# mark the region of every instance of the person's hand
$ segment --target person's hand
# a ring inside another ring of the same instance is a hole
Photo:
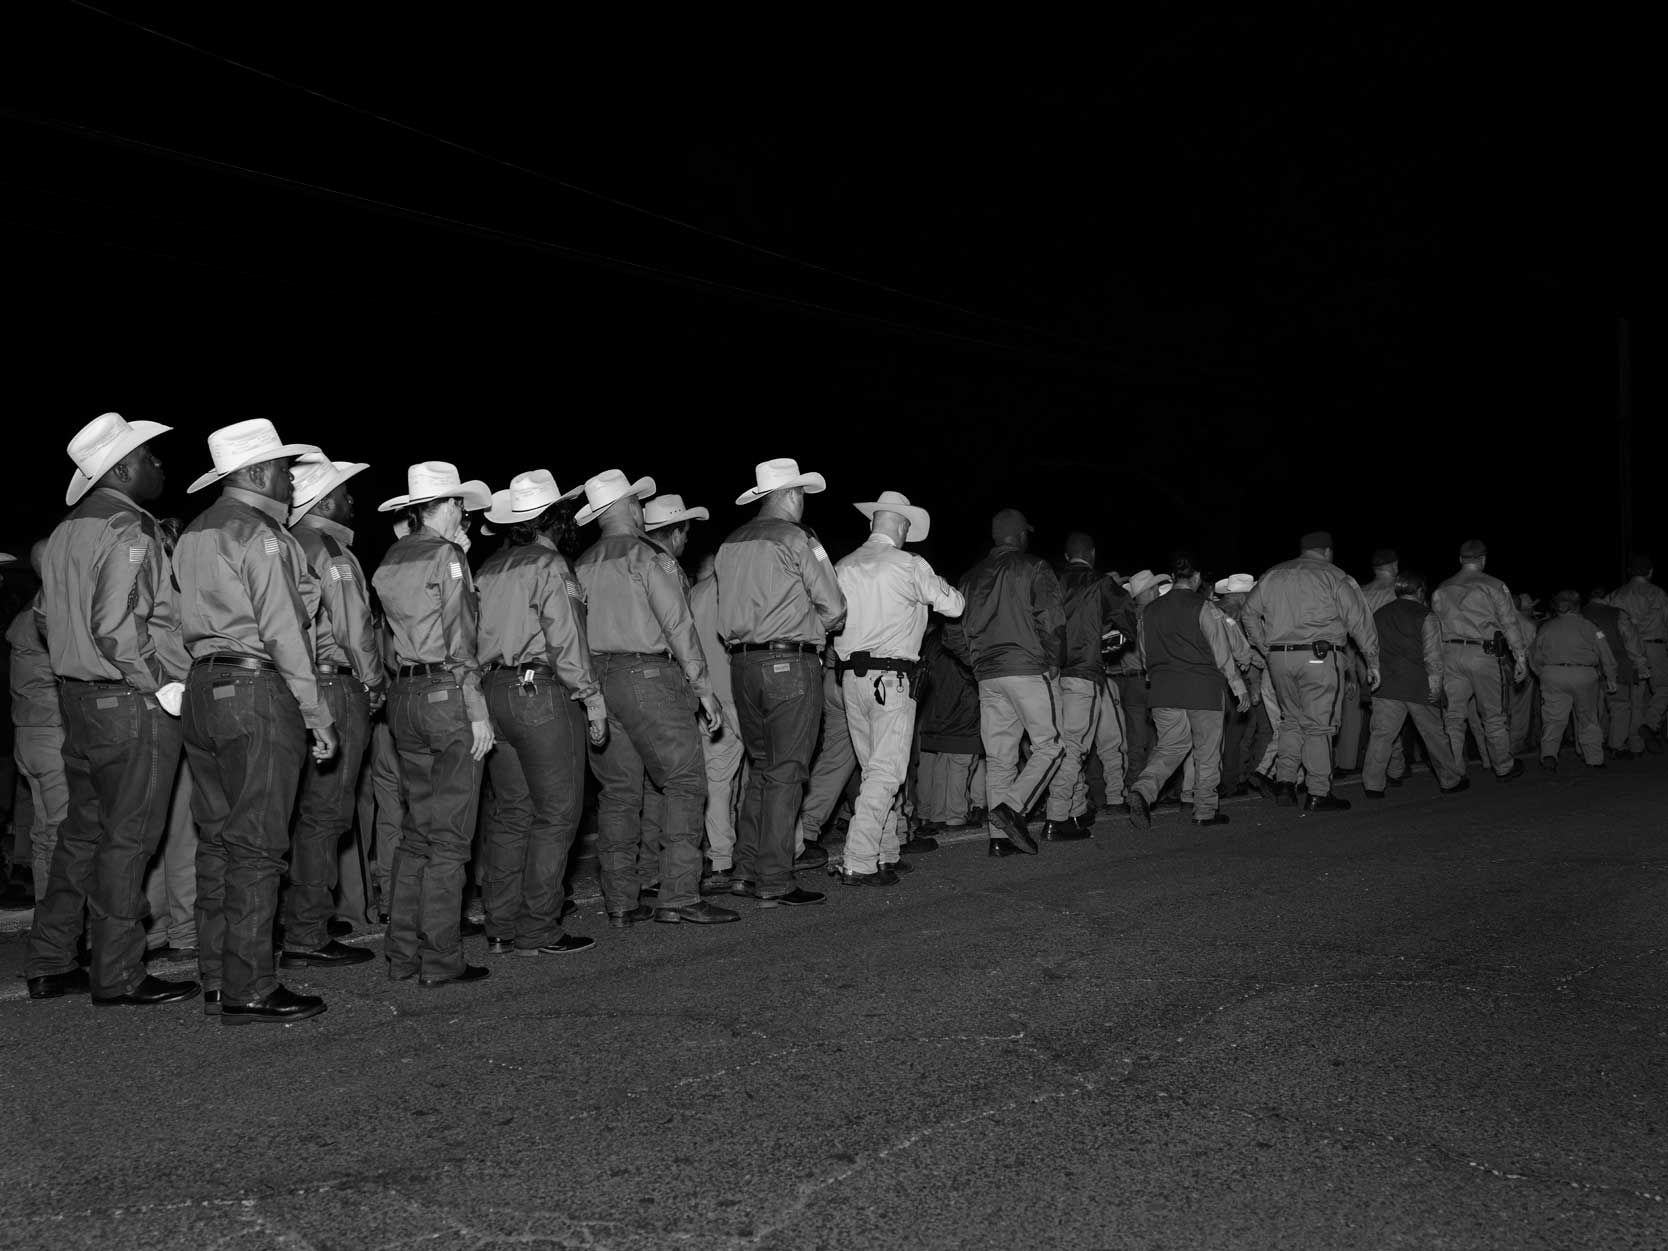
[[[332,725],[312,730],[314,743],[310,752],[315,760],[321,763],[334,757],[339,747],[339,738],[335,727]]]
[[[1247,713],[1251,706],[1251,700],[1248,690],[1242,689],[1239,693],[1237,699],[1237,711],[1241,713]]]
[[[369,715],[375,716],[386,704],[386,693],[381,690],[368,690],[367,694]]]
[[[706,730],[709,738],[717,738],[724,728],[722,707],[715,695],[708,693],[700,698],[701,714],[706,724]]]
[[[1520,656],[1515,663],[1513,674],[1514,683],[1522,683],[1526,680],[1528,673],[1528,668],[1526,660]]]
[[[1443,690],[1443,682],[1442,678],[1433,676],[1428,679],[1428,685],[1430,700],[1434,703],[1440,700]]]
[[[1376,665],[1373,665],[1368,668],[1368,680],[1370,690],[1376,691],[1379,687],[1381,683],[1382,677],[1380,668]]]
[[[588,741],[592,747],[600,749],[606,745],[609,735],[606,707],[599,702],[594,706],[586,705]]]
[[[180,717],[183,702],[184,684],[176,681],[165,684],[158,689],[155,696],[160,706],[171,716]]]
[[[471,722],[472,741],[471,752],[472,759],[479,762],[490,752],[495,742],[495,737],[490,719]]]
[[[1606,681],[1606,693],[1612,695],[1618,694],[1619,689],[1617,682],[1613,680]]]

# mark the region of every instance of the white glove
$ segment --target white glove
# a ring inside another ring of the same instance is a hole
[[[184,683],[175,681],[161,686],[156,693],[156,698],[161,707],[171,716],[180,717],[183,699]]]

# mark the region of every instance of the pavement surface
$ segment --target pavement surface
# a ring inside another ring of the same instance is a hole
[[[741,924],[606,930],[599,903],[585,904],[569,928],[599,937],[590,952],[538,960],[486,956],[480,938],[466,944],[491,980],[434,991],[386,981],[381,962],[290,982],[329,997],[325,1016],[289,1027],[224,1028],[193,1004],[97,1010],[84,998],[33,1003],[22,998],[20,934],[0,935],[0,1031],[9,1059],[1,1106],[0,1248],[234,1248],[1505,1248],[1668,1248],[1668,758],[1498,784],[1476,769],[1469,794],[1443,798],[1426,776],[1350,813],[1303,816],[1256,801],[1230,804],[1231,825],[1197,831],[1170,809],[1145,834],[1104,815],[1091,842],[1045,845],[1036,857],[988,859],[980,832],[918,859],[918,870],[893,890],[842,887],[817,873],[801,883],[831,889],[825,907],[761,910],[743,900]]]

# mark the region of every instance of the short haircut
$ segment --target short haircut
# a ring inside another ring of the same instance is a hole
[[[1459,559],[1463,562],[1483,559],[1487,557],[1488,551],[1485,543],[1478,539],[1471,539],[1464,542],[1459,549]]]
[[[1636,576],[1649,577],[1654,571],[1654,562],[1649,554],[1641,552],[1635,552],[1628,558],[1627,571],[1630,576]]]
[[[1068,559],[1087,559],[1090,553],[1096,550],[1096,545],[1092,536],[1084,532],[1074,531],[1067,535],[1065,543],[1065,554]]]
[[[1399,571],[1394,582],[1394,591],[1397,597],[1407,598],[1420,596],[1425,592],[1427,584],[1424,575],[1416,570],[1406,569]]]

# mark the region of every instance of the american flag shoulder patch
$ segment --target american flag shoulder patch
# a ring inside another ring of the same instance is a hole
[[[449,563],[449,569],[450,577],[455,580],[461,579],[463,576],[461,565],[459,561],[454,560]]]
[[[278,537],[272,534],[267,534],[263,536],[263,548],[266,554],[270,555],[274,555],[279,553],[281,549],[281,543]]]
[[[811,544],[811,549],[814,555],[820,560],[827,562],[830,560],[826,551],[819,542],[813,541]]]
[[[129,563],[142,563],[147,555],[148,549],[148,544],[142,543],[135,545],[130,545],[128,551],[128,559]]]
[[[676,575],[678,571],[677,563],[669,554],[661,553],[656,555],[655,562],[663,571],[669,574]]]
[[[344,563],[332,562],[329,566],[331,580],[337,582],[354,582],[354,574],[352,568]]]
[[[566,592],[570,598],[582,603],[584,602],[584,594],[582,588],[576,580],[569,578],[563,580]]]

